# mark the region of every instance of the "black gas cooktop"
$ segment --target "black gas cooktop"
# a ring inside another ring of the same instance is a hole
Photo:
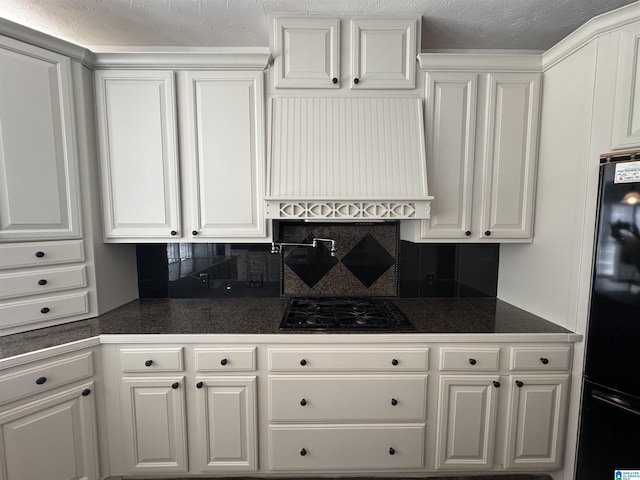
[[[413,325],[391,300],[378,298],[321,298],[291,298],[280,326],[280,330],[316,330],[321,331],[350,330],[399,331],[414,330]]]

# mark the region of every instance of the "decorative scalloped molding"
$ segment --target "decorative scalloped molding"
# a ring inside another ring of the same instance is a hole
[[[267,218],[276,219],[297,219],[301,220],[316,219],[341,220],[385,220],[408,219],[424,219],[429,218],[430,210],[430,200],[419,200],[415,201],[265,201],[265,213]]]

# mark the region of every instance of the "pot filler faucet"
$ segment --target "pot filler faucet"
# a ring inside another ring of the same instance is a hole
[[[325,242],[330,243],[330,255],[335,258],[337,250],[335,240],[331,239],[319,238],[313,238],[312,243],[299,243],[277,242],[272,242],[271,249],[271,254],[278,254],[282,252],[282,247],[286,246],[305,247],[317,248],[319,242]]]

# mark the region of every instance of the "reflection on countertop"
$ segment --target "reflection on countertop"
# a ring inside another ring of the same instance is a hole
[[[283,298],[201,299],[139,299],[96,318],[0,337],[0,359],[104,334],[259,334],[280,334],[279,325],[289,300]],[[397,305],[415,326],[415,330],[401,335],[463,333],[470,334],[506,334],[549,333],[570,334],[568,330],[500,300],[487,298],[393,298]],[[294,334],[313,334],[296,330]],[[372,332],[384,336],[386,332]]]

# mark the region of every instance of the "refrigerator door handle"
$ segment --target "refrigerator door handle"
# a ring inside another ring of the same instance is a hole
[[[608,404],[626,411],[635,415],[640,416],[640,409],[636,408],[628,401],[616,395],[611,395],[596,389],[592,390],[592,398],[601,402]]]

